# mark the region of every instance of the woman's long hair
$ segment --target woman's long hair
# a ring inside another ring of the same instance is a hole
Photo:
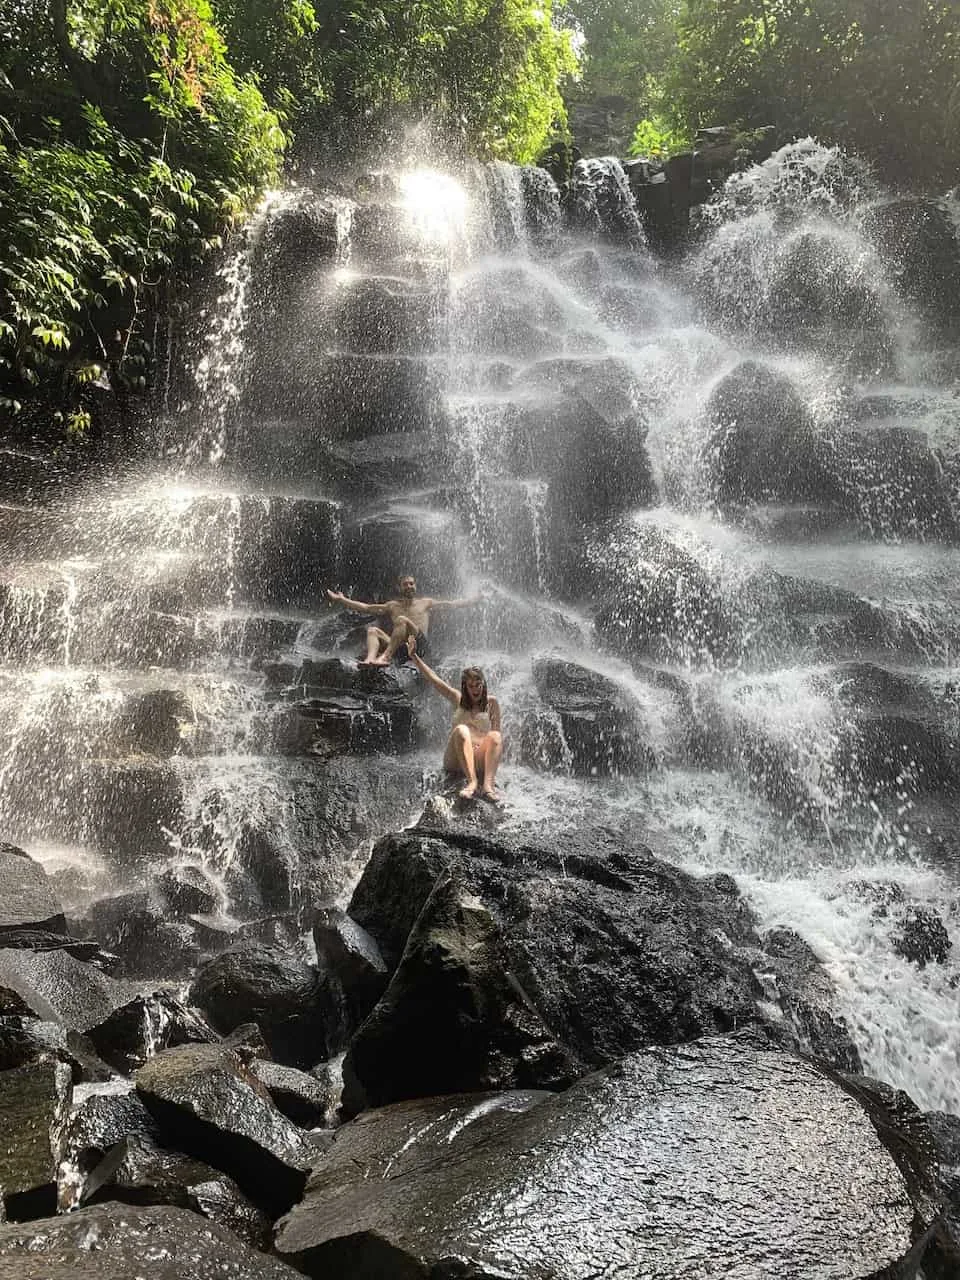
[[[462,670],[460,697],[460,706],[468,711],[478,711],[482,713],[487,711],[488,703],[488,693],[486,680],[483,671],[476,667],[469,667]],[[467,679],[479,679],[482,683],[482,690],[476,704],[472,704],[467,688]]]

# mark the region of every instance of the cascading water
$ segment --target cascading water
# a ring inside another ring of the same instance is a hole
[[[398,741],[397,708],[346,682],[341,658],[358,654],[363,634],[324,610],[323,587],[382,598],[402,571],[441,598],[482,586],[483,604],[438,617],[433,642],[444,672],[479,660],[505,708],[507,824],[549,831],[591,817],[643,830],[659,854],[692,868],[736,874],[764,925],[798,929],[825,963],[869,1071],[909,1090],[924,1107],[958,1110],[957,956],[913,958],[905,936],[938,918],[956,933],[958,885],[953,752],[960,714],[956,401],[942,379],[950,361],[928,332],[875,228],[884,197],[838,152],[801,143],[733,182],[705,215],[697,247],[669,273],[646,250],[623,170],[610,160],[579,167],[574,186],[577,235],[560,234],[560,195],[545,173],[495,166],[455,179],[425,172],[381,176],[349,198],[299,192],[264,209],[235,262],[205,357],[206,410],[181,415],[182,438],[154,473],[126,477],[64,509],[57,534],[4,574],[0,685],[1,833],[50,859],[86,868],[86,893],[102,892],[105,861],[118,887],[162,860],[202,863],[215,877],[226,910],[248,916],[344,895],[374,833],[402,825],[420,802],[419,780],[438,754],[375,754]],[[421,719],[439,742],[444,709],[428,701]]]

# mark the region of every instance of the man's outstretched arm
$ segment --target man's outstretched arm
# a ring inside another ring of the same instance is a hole
[[[449,608],[459,608],[476,605],[482,602],[484,598],[481,594],[477,594],[467,598],[449,600],[432,598],[430,601],[430,608],[440,607]]]
[[[371,603],[356,601],[348,598],[342,593],[328,589],[326,594],[332,603],[340,604],[348,609],[359,613],[379,615],[384,612],[385,605],[380,603]]]

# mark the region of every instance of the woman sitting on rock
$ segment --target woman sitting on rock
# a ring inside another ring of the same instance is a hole
[[[458,792],[462,799],[473,799],[478,791],[486,799],[496,802],[500,798],[495,789],[495,778],[502,754],[501,715],[497,699],[488,693],[485,677],[479,668],[469,667],[462,670],[460,691],[441,679],[416,652],[416,639],[412,638],[406,643],[410,657],[427,681],[454,705],[453,726],[444,754],[443,765],[446,770],[466,775],[466,785]],[[482,781],[482,788],[478,782],[478,773]]]

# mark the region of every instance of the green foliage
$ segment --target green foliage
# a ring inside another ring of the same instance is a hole
[[[955,182],[960,166],[960,26],[952,0],[770,0],[685,0],[678,20],[678,52],[664,86],[678,116],[694,127],[710,123],[740,123],[747,127],[774,124],[790,135],[812,131],[874,159],[891,177]]]
[[[581,75],[577,86],[570,94],[575,98],[621,97],[632,105],[637,115],[644,113],[655,114],[659,84],[666,66],[673,54],[676,43],[675,23],[677,6],[674,0],[567,0],[566,15],[581,33],[584,42]]]
[[[554,131],[562,130],[566,118],[558,85],[576,69],[568,32],[554,26],[550,0],[379,0],[373,4],[358,0],[351,4],[318,5],[319,37],[325,48],[324,69],[328,78],[331,110],[343,113],[371,115],[400,105],[431,116],[437,124],[454,129],[474,155],[526,161],[538,155]]]
[[[643,118],[636,127],[629,149],[630,156],[646,156],[663,159],[689,149],[691,142],[689,135],[662,116],[651,118]]]
[[[0,146],[0,387],[6,407],[16,409],[22,390],[52,379],[69,393],[105,372],[129,385],[145,385],[148,361],[141,330],[146,312],[168,275],[198,260],[276,174],[283,137],[257,86],[234,75],[206,0],[31,0],[33,23],[16,23],[19,0],[0,0],[0,112],[3,122]],[[83,428],[84,414],[73,404],[66,413],[70,430]]]

